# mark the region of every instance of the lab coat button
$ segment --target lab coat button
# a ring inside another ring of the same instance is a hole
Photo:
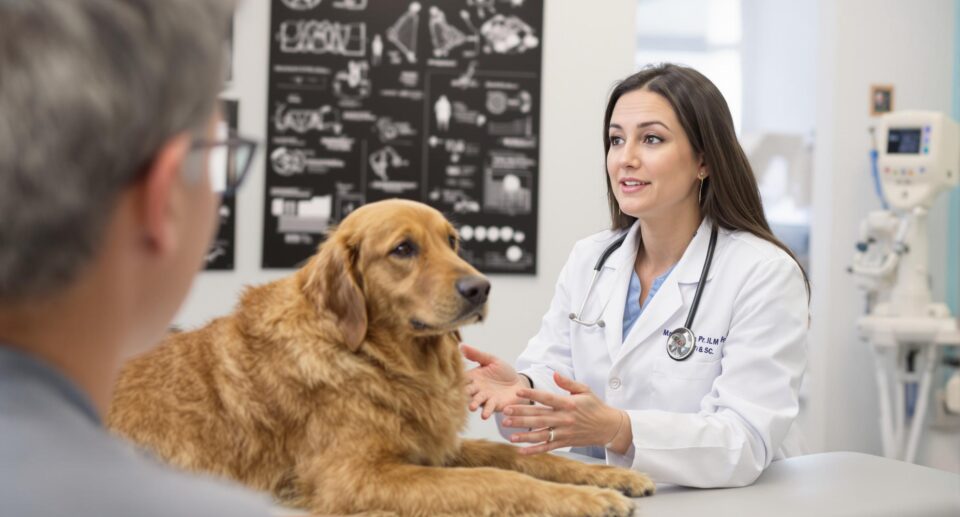
[[[609,387],[614,390],[618,389],[621,385],[621,380],[618,378],[614,377],[609,380]]]

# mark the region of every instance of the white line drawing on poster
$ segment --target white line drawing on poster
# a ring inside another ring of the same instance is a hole
[[[417,47],[417,41],[419,22],[419,12],[421,7],[419,2],[412,2],[405,13],[401,15],[393,25],[387,29],[386,34],[387,39],[395,45],[403,54],[410,63],[416,63]]]
[[[476,61],[471,61],[468,65],[467,70],[461,75],[454,79],[450,83],[452,87],[465,90],[477,87],[478,83],[475,78],[477,63]]]
[[[517,262],[522,259],[524,255],[523,251],[520,247],[515,245],[510,245],[507,249],[505,253],[506,258],[511,262]]]
[[[335,8],[356,11],[365,10],[368,4],[368,0],[337,0],[331,5]]]
[[[482,242],[486,241],[487,237],[486,231],[486,227],[482,226],[478,226],[474,228],[474,239],[478,242]]]
[[[392,146],[386,146],[370,154],[369,161],[370,167],[380,180],[385,182],[390,181],[388,171],[392,168],[397,168],[409,165],[409,161],[405,160]]]
[[[411,137],[416,135],[416,131],[410,123],[406,121],[398,121],[388,117],[382,117],[377,120],[375,127],[382,142],[389,142],[401,137]]]
[[[349,57],[362,57],[366,55],[366,24],[362,22],[345,23],[301,19],[303,20],[288,20],[281,23],[276,37],[280,43],[280,48],[283,53],[331,54]]]
[[[503,174],[498,174],[495,178],[491,168],[486,168],[484,182],[484,207],[490,210],[511,215],[532,213],[532,194],[529,186],[531,181],[530,173],[525,171],[513,171]]]
[[[284,5],[293,10],[299,11],[303,11],[312,9],[319,5],[323,0],[282,0]]]
[[[331,213],[332,198],[329,194],[324,196],[314,196],[306,200],[275,197],[271,201],[271,215],[278,217],[278,232],[283,233],[294,232],[317,233],[323,233],[329,225]]]
[[[301,149],[289,149],[285,147],[279,147],[270,153],[270,162],[271,168],[276,174],[287,177],[300,174],[309,173],[313,174],[324,173],[334,170],[343,170],[347,163],[342,159],[325,155],[321,158],[311,156],[305,151]]]
[[[371,83],[368,76],[369,66],[367,62],[363,61],[354,61],[352,60],[347,63],[347,69],[338,71],[334,76],[333,83],[333,93],[342,99],[353,100],[357,100],[365,98],[369,96],[371,89]]]
[[[272,170],[277,174],[284,176],[289,176],[303,173],[306,168],[306,157],[303,151],[298,149],[291,150],[284,147],[278,147],[270,154],[270,159]]]
[[[489,112],[497,115],[505,113],[508,110],[514,110],[525,114],[529,112],[532,106],[532,97],[530,93],[524,90],[513,97],[506,92],[498,90],[487,91],[486,102],[486,107]]]
[[[371,43],[372,64],[376,66],[380,64],[382,58],[383,48],[383,41],[380,35],[376,34],[373,39]]]
[[[428,138],[428,143],[431,148],[435,148],[442,145],[443,149],[447,151],[450,155],[450,159],[451,163],[458,163],[460,159],[464,154],[471,155],[477,155],[481,147],[475,143],[467,143],[464,139],[447,138],[443,138],[432,135]]]
[[[219,242],[215,242],[210,249],[206,255],[205,259],[205,263],[208,265],[214,262],[218,257],[226,255],[225,243]]]
[[[449,124],[452,113],[452,109],[450,101],[445,95],[441,95],[434,104],[434,110],[437,124],[439,131],[447,131],[449,128]]]
[[[486,18],[487,14],[496,14],[495,4],[495,0],[466,0],[466,5],[475,7],[479,18]]]
[[[478,111],[471,109],[464,102],[456,101],[453,104],[453,112],[452,116],[455,121],[462,124],[481,126],[486,123],[486,116]]]
[[[336,136],[326,136],[319,138],[320,142],[326,150],[333,152],[351,152],[355,143],[355,138],[345,135],[340,135]]]
[[[533,128],[532,117],[527,116],[515,120],[504,122],[495,122],[493,121],[488,124],[488,131],[491,136],[533,136]]]
[[[396,124],[389,117],[381,117],[376,123],[375,127],[381,140],[382,141],[386,142],[394,140],[399,136],[400,131]]]
[[[477,213],[481,210],[479,203],[460,190],[453,190],[436,188],[428,194],[429,199],[434,202],[440,202],[452,206],[454,213]]]
[[[532,136],[526,137],[508,137],[500,138],[500,144],[506,148],[526,150],[534,149],[537,143],[536,138]]]
[[[419,73],[414,70],[405,70],[400,72],[397,79],[400,84],[406,87],[411,88],[415,88],[419,84],[420,78]]]
[[[365,203],[365,199],[362,193],[356,192],[350,192],[346,193],[342,193],[337,196],[336,207],[336,219],[341,222],[345,217]]]
[[[436,6],[430,6],[429,27],[434,57],[445,57],[453,50],[462,45],[469,43],[474,45],[473,54],[477,54],[479,50],[480,40],[477,29],[472,24],[468,13],[464,10],[460,10],[461,17],[473,33],[469,35],[449,23],[444,12]]]
[[[473,165],[447,165],[444,170],[447,177],[456,178],[465,178],[474,177],[478,166]]]
[[[464,195],[454,203],[453,207],[454,213],[477,213],[481,210],[478,202]]]
[[[285,104],[279,103],[275,111],[274,122],[276,131],[285,131],[289,129],[302,134],[310,130],[323,131],[331,131],[337,135],[343,130],[339,112],[328,104],[316,109],[287,109]]]
[[[539,40],[534,33],[533,28],[523,21],[515,16],[506,16],[498,14],[484,22],[480,29],[480,33],[484,36],[486,43],[484,50],[489,53],[506,54],[522,53],[539,45]]]

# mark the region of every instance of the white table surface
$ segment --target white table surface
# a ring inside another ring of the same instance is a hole
[[[716,489],[698,489],[659,484],[656,496],[636,499],[635,517],[747,517],[754,516],[787,517],[800,516],[833,517],[960,517],[960,475],[876,456],[851,452],[830,452],[797,457],[774,462],[751,487]],[[563,456],[590,463],[605,463],[600,460],[570,453],[558,452]],[[275,516],[303,516],[303,511],[275,508]]]
[[[659,484],[657,492],[653,497],[636,499],[638,517],[668,516],[673,517],[811,516],[930,517],[960,517],[960,475],[876,456],[851,452],[830,452],[797,457],[774,462],[752,486],[723,489],[695,489]],[[565,453],[569,457],[592,463],[603,461]]]

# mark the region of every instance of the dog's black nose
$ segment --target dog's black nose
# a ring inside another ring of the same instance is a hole
[[[486,302],[491,286],[489,281],[483,276],[474,275],[460,278],[456,283],[456,288],[460,294],[474,305],[479,305]]]

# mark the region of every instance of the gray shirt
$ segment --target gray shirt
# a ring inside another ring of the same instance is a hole
[[[0,517],[69,516],[111,517],[116,516],[266,516],[270,514],[268,499],[264,496],[225,482],[180,472],[155,461],[129,443],[108,433],[85,395],[65,377],[39,361],[13,349],[0,345]]]

